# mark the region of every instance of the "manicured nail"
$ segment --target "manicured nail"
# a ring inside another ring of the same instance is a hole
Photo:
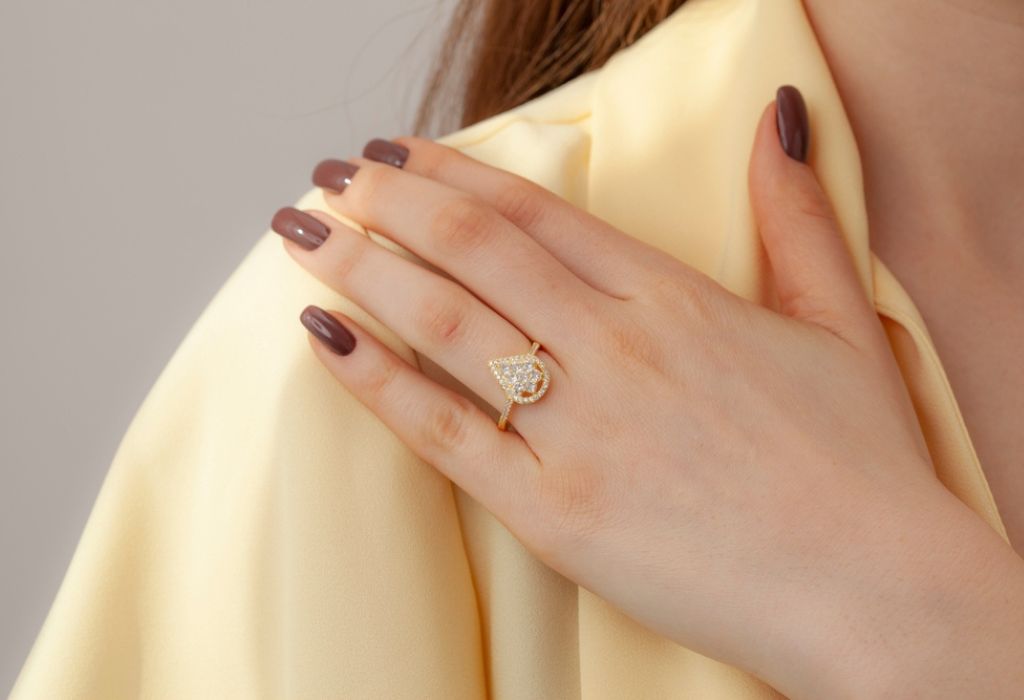
[[[785,85],[778,88],[776,96],[776,105],[777,127],[781,143],[788,156],[803,163],[806,159],[809,143],[809,125],[806,106],[800,91],[792,85]]]
[[[356,344],[356,340],[352,333],[333,316],[317,306],[310,305],[303,310],[300,316],[301,323],[332,351],[340,355],[347,355],[352,352]]]
[[[326,240],[330,233],[330,229],[323,223],[309,214],[293,207],[283,207],[274,214],[271,224],[271,228],[280,235],[297,243],[307,250],[312,250],[317,248]]]
[[[381,162],[399,168],[403,167],[409,155],[409,149],[397,143],[387,140],[376,138],[370,141],[364,146],[363,153],[363,157],[375,161]]]
[[[358,169],[358,166],[343,160],[331,159],[322,160],[315,168],[312,177],[313,183],[317,186],[339,192],[343,192],[346,187],[351,184],[353,177]]]

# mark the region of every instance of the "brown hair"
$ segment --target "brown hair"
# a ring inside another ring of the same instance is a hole
[[[426,134],[432,129],[443,131],[468,125],[526,102],[602,65],[619,50],[631,44],[682,5],[685,0],[460,0],[453,14],[446,39],[438,56],[417,115],[414,129],[417,134]]]

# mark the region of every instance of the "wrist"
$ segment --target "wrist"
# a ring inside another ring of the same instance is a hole
[[[941,493],[922,498],[918,506],[874,514],[888,523],[872,529],[871,547],[862,549],[862,566],[846,572],[845,580],[837,583],[840,595],[829,595],[829,602],[809,600],[816,629],[803,636],[802,661],[789,666],[790,675],[782,681],[791,697],[870,698],[895,697],[1015,697],[1024,683],[1024,561],[980,518],[936,482]]]

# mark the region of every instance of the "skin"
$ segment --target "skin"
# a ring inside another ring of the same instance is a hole
[[[340,313],[358,340],[355,353],[341,358],[314,340],[313,348],[331,371],[415,450],[493,511],[539,558],[659,633],[763,677],[790,697],[1015,697],[1024,679],[1021,559],[935,481],[898,377],[872,314],[860,302],[812,173],[782,156],[767,117],[760,123],[751,163],[751,198],[786,304],[781,315],[740,303],[714,284],[512,178],[428,143],[408,138],[407,176],[365,162],[352,188],[327,200],[335,210],[391,237],[437,265],[448,281],[366,247],[364,238],[336,233],[315,253],[285,243],[298,262],[381,319],[439,365],[419,375]],[[1016,356],[1024,338],[1024,240],[1018,228],[1024,212],[1023,132],[1006,125],[1024,123],[1024,8],[1015,0],[968,0],[842,3],[804,0],[859,139],[874,249],[908,289],[927,321],[1010,533],[1019,550],[1024,542],[1024,485],[1019,464],[1024,376]],[[492,407],[503,400],[483,361],[527,345],[527,337],[540,339],[553,378],[550,396],[512,415],[519,434],[498,433],[477,406],[450,390],[446,369]],[[512,238],[531,279],[524,285],[486,266]],[[477,208],[442,207],[454,190],[505,214],[504,223]],[[545,292],[514,307],[505,291],[511,287]],[[463,284],[495,310],[454,301]],[[311,212],[339,233],[345,227],[324,212]],[[810,273],[797,263],[811,255],[817,263]],[[609,254],[593,256],[595,236]],[[684,331],[700,326],[704,343]],[[413,298],[428,300],[414,309],[402,301]]]
[[[1024,365],[1019,361],[1024,339],[1024,195],[1024,122],[1024,4],[1017,0],[859,0],[855,2],[804,0],[853,126],[863,164],[872,248],[907,289],[928,325],[1010,537],[1018,552],[1024,554],[1024,431],[1020,430],[1024,406]]]
[[[428,269],[392,253],[323,211],[308,212],[330,227],[331,235],[314,251],[283,241],[296,262],[391,328],[440,370],[421,374],[343,313],[332,312],[357,338],[354,351],[341,356],[310,335],[312,349],[334,376],[415,451],[490,510],[544,563],[606,599],[642,624],[690,648],[753,672],[791,698],[1014,697],[1024,683],[1024,562],[993,530],[935,480],[926,448],[884,333],[857,279],[827,201],[810,167],[784,154],[770,103],[758,123],[749,171],[751,200],[783,305],[778,313],[739,298],[696,270],[592,217],[533,184],[427,140],[404,138],[411,155],[403,169],[356,158],[359,170],[343,193],[324,192],[331,211],[392,239],[438,268]],[[551,375],[551,389],[538,403],[513,410],[514,433],[496,430],[494,416],[505,400],[485,361],[527,348],[535,338]],[[438,380],[445,371],[479,398],[480,404]]]

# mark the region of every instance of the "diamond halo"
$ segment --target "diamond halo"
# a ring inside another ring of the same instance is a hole
[[[509,399],[519,404],[528,404],[539,400],[547,390],[550,380],[547,369],[542,359],[532,354],[519,354],[488,361],[493,374]]]
[[[515,404],[529,404],[538,401],[547,391],[550,381],[550,376],[544,361],[536,355],[540,343],[533,342],[529,352],[490,360],[488,364],[492,372],[505,394],[506,400],[504,409],[498,421],[498,428],[505,431],[511,407]]]

